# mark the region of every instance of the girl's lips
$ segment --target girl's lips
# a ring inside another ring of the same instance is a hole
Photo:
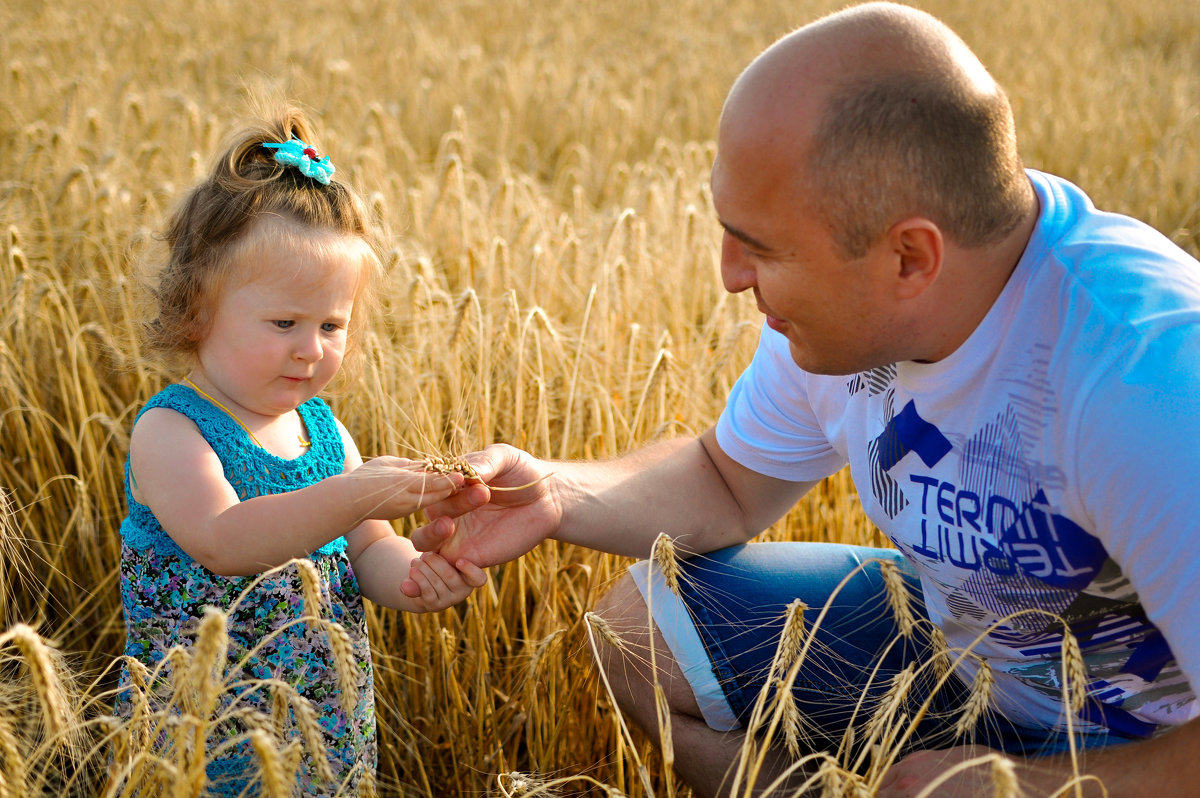
[[[786,322],[775,317],[768,315],[766,317],[766,323],[769,328],[777,332],[782,333],[785,326],[786,326]]]

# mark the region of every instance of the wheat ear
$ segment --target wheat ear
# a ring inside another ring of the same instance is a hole
[[[677,550],[672,538],[664,533],[660,533],[655,540],[652,547],[652,558],[658,566],[663,576],[664,582],[670,591],[678,597],[680,593],[680,581],[682,574]]]
[[[906,638],[912,638],[916,620],[912,610],[909,589],[895,562],[885,560],[880,563],[880,572],[884,581],[886,595],[901,633]]]
[[[68,706],[57,672],[54,667],[49,649],[33,629],[26,624],[18,623],[0,636],[0,645],[10,641],[21,652],[40,703],[47,732],[53,738],[64,733],[69,726]]]
[[[956,723],[956,735],[961,737],[973,730],[978,720],[983,714],[989,703],[994,682],[994,677],[990,666],[986,661],[981,660],[967,700],[964,705]]]
[[[260,772],[261,782],[267,798],[287,798],[290,794],[288,784],[280,754],[275,745],[275,741],[271,734],[263,729],[256,729],[250,732],[250,742],[260,762]]]

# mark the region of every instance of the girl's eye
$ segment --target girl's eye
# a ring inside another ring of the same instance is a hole
[[[276,320],[273,322],[277,328],[282,329],[289,329],[294,326],[295,322],[292,320]]]
[[[336,332],[341,328],[339,324],[332,322],[326,322],[321,325],[322,330],[327,333],[332,333]]]

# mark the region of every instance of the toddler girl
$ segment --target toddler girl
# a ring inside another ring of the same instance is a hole
[[[263,680],[287,681],[315,707],[330,767],[305,755],[296,785],[308,794],[352,793],[358,780],[374,771],[376,757],[372,671],[362,599],[413,613],[439,610],[459,602],[487,580],[485,573],[466,561],[451,564],[437,554],[422,556],[386,522],[453,494],[464,484],[461,476],[426,473],[415,461],[383,456],[364,464],[354,442],[318,395],[338,373],[348,346],[362,327],[379,265],[363,203],[348,187],[332,179],[333,165],[313,149],[307,123],[298,111],[286,111],[280,119],[248,128],[234,138],[206,180],[188,193],[165,232],[170,254],[154,291],[158,313],[148,332],[152,346],[187,363],[187,376],[151,398],[134,423],[125,477],[129,514],[122,525],[121,582],[128,656],[167,674],[171,647],[193,645],[198,623],[209,606],[228,612],[229,654],[219,669],[226,683],[217,730],[207,739],[209,792],[239,795],[258,771],[241,708],[272,713],[272,693]],[[348,631],[357,690],[343,689],[333,643],[345,661],[346,638],[317,623],[295,621],[303,614],[331,616]],[[118,697],[118,714],[132,714],[130,689]],[[324,607],[309,607],[314,571]],[[254,579],[294,558],[307,558],[314,568],[294,564]],[[130,684],[128,664],[121,684]]]

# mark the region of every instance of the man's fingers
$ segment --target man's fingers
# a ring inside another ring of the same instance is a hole
[[[419,551],[425,552],[437,550],[452,534],[454,530],[454,523],[451,517],[442,516],[435,518],[428,524],[414,530],[411,536],[411,540],[415,548]]]
[[[490,499],[490,492],[486,485],[479,483],[470,483],[458,492],[425,508],[428,516],[432,519],[444,517],[455,518],[473,510],[487,503]]]

